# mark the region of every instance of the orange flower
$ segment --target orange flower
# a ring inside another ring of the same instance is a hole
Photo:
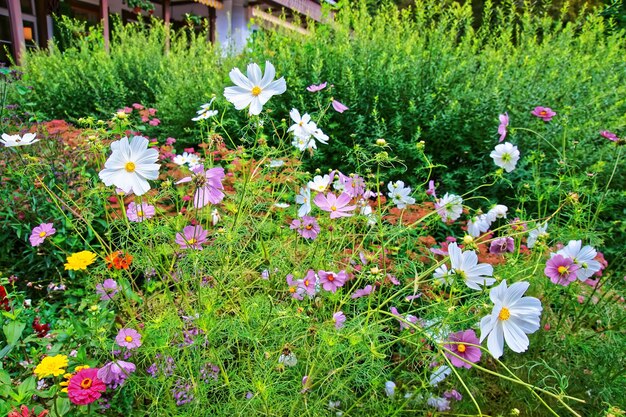
[[[104,259],[107,264],[108,268],[123,269],[128,269],[133,260],[133,256],[128,253],[124,253],[123,251],[114,251]]]

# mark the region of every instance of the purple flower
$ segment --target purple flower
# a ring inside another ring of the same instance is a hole
[[[345,315],[342,311],[339,311],[333,314],[333,321],[336,329],[340,329],[343,327],[346,320],[346,316]]]
[[[319,192],[314,199],[314,203],[321,209],[324,211],[330,212],[330,218],[333,219],[340,217],[348,217],[353,215],[349,212],[355,209],[355,205],[350,206],[351,197],[347,194],[343,192],[338,198],[332,192],[325,195]]]
[[[318,85],[312,84],[314,85],[311,85],[306,88],[307,90],[308,91],[313,93],[316,92],[323,90],[327,86],[327,82],[325,82]]]
[[[408,322],[415,324],[418,322],[418,318],[416,316],[409,314],[405,317],[402,316],[398,311],[396,307],[390,307],[390,312],[396,317],[398,321],[400,326],[400,330],[407,329],[410,327],[407,323]]]
[[[115,389],[123,384],[128,376],[136,370],[136,366],[132,363],[119,360],[108,363],[98,370],[97,375],[98,379],[102,380],[110,389]]]
[[[451,399],[453,399],[457,401],[461,401],[462,400],[462,396],[459,392],[454,389],[453,389],[449,391],[445,391],[443,394],[443,397],[450,400]]]
[[[558,284],[563,286],[567,286],[572,282],[576,280],[579,267],[571,258],[556,254],[547,261],[544,272],[554,284]]]
[[[208,232],[198,225],[196,226],[190,226],[185,227],[182,233],[178,233],[176,236],[175,242],[180,245],[181,249],[193,249],[202,250],[202,244],[207,242],[207,236]]]
[[[336,292],[337,288],[342,287],[348,279],[348,274],[343,270],[337,273],[330,271],[318,270],[319,281],[325,291]]]
[[[448,399],[441,397],[436,397],[432,396],[427,399],[427,403],[429,406],[437,408],[439,412],[450,410],[450,403]]]
[[[547,107],[544,107],[538,106],[530,113],[533,115],[537,117],[542,119],[544,121],[548,122],[557,114],[551,108]]]
[[[314,240],[320,232],[320,228],[315,218],[311,216],[305,216],[300,219],[294,219],[290,225],[290,229],[295,230],[304,238]]]
[[[126,212],[129,221],[136,222],[141,222],[144,220],[152,218],[155,214],[155,207],[144,202],[138,205],[134,202],[130,202],[128,206]]]
[[[141,339],[141,335],[135,330],[131,328],[122,328],[119,332],[115,339],[117,344],[122,347],[126,347],[128,349],[132,349],[137,348],[142,345]]]
[[[496,239],[491,242],[489,252],[493,254],[502,254],[506,252],[514,252],[514,242],[513,238],[509,237],[504,237]]]
[[[55,234],[56,230],[53,226],[53,223],[43,223],[33,229],[30,237],[29,238],[31,245],[34,247],[38,246],[45,241],[48,236]]]
[[[456,367],[464,367],[469,369],[473,366],[465,361],[476,363],[480,360],[482,354],[480,348],[471,345],[480,345],[479,341],[473,329],[450,334],[449,339],[450,342],[456,342],[458,343],[446,344],[443,347],[453,353],[445,352],[451,363]],[[464,361],[457,357],[457,356],[466,360]],[[452,353],[457,354],[455,357]]]
[[[341,175],[339,181],[343,187],[343,191],[351,197],[356,197],[360,196],[365,192],[365,188],[366,184],[363,178],[355,174],[349,176]]]
[[[205,206],[209,203],[216,204],[220,203],[223,199],[225,195],[222,191],[224,188],[222,182],[221,182],[225,176],[224,169],[221,167],[205,170],[203,165],[198,165],[191,169],[195,174],[180,180],[175,184],[179,184],[193,181],[196,188],[194,196],[194,208],[201,208]]]
[[[437,199],[436,192],[435,184],[434,180],[430,180],[428,184],[428,188],[426,192],[427,195],[432,196],[436,199]]]
[[[619,138],[616,134],[606,130],[600,132],[600,135],[609,140],[614,141],[618,141],[619,139]]]
[[[342,113],[347,110],[349,110],[349,108],[340,102],[336,100],[333,100],[332,102],[332,106],[334,110],[340,113]]]
[[[211,363],[206,363],[204,367],[200,369],[200,378],[204,383],[208,383],[212,380],[218,381],[220,369],[218,366]]]
[[[184,381],[183,379],[178,379],[171,390],[173,396],[177,406],[181,406],[191,402],[195,399],[192,391],[192,386]]]
[[[357,289],[351,296],[352,299],[355,299],[370,295],[372,293],[374,289],[372,285],[368,285],[361,289]]]
[[[107,279],[102,283],[96,285],[96,291],[97,295],[100,295],[100,301],[112,300],[119,290],[116,281],[112,279]]]
[[[509,124],[509,117],[507,112],[504,113],[499,115],[500,124],[498,128],[498,133],[500,136],[499,142],[502,142],[505,138],[507,134],[507,128]]]

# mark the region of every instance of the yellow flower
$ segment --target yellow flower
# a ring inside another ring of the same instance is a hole
[[[65,380],[61,382],[58,384],[62,387],[61,392],[67,393],[68,392],[68,388],[69,382],[73,375],[83,369],[86,369],[91,368],[87,365],[79,365],[81,366],[76,366],[74,373],[66,373],[63,375],[64,379]]]
[[[48,356],[43,359],[39,365],[35,368],[34,373],[41,379],[50,376],[57,376],[61,375],[65,373],[65,369],[68,365],[68,360],[67,356],[63,355],[57,355],[53,356]]]
[[[65,270],[86,270],[88,265],[92,264],[95,260],[96,254],[89,251],[83,251],[81,252],[75,253],[68,257],[65,266]]]

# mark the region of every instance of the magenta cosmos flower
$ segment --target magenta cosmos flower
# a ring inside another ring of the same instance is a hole
[[[348,274],[343,270],[337,273],[330,271],[319,270],[318,273],[319,281],[325,291],[336,292],[336,290],[344,285],[348,278]]]
[[[547,107],[544,107],[538,106],[530,113],[533,115],[537,117],[542,119],[544,121],[548,122],[557,114],[551,108]]]
[[[305,216],[300,219],[295,219],[290,223],[290,229],[296,230],[300,235],[306,239],[314,240],[320,232],[320,227],[315,218],[311,216]]]
[[[455,367],[464,367],[468,369],[473,365],[467,363],[457,357],[458,356],[472,363],[477,363],[481,357],[481,351],[479,347],[470,345],[480,345],[479,340],[474,331],[475,330],[469,330],[452,333],[449,337],[449,342],[455,342],[457,343],[445,344],[444,347],[457,356],[445,351],[445,354]]]
[[[53,226],[53,223],[43,223],[33,229],[30,237],[29,238],[30,242],[33,247],[38,246],[43,243],[48,236],[55,234],[56,230]]]
[[[579,266],[570,258],[557,254],[547,261],[544,272],[554,284],[558,284],[564,286],[568,286],[569,284],[577,279],[577,273]]]
[[[202,165],[198,165],[191,169],[195,174],[180,180],[175,184],[179,184],[189,182],[193,182],[196,188],[194,196],[194,208],[201,208],[205,206],[209,203],[216,204],[220,203],[223,199],[225,195],[222,191],[224,188],[222,182],[225,176],[224,169],[221,167],[208,169],[206,172]]]
[[[181,233],[177,233],[176,237],[175,242],[180,245],[181,249],[193,249],[202,250],[202,244],[207,242],[207,238],[208,232],[198,225],[194,226],[189,225],[185,227]]]
[[[129,328],[121,329],[115,339],[117,344],[122,347],[126,347],[127,349],[131,349],[138,348],[142,344],[141,340],[141,336],[136,330]]]
[[[306,88],[307,90],[308,91],[313,93],[316,92],[323,90],[327,86],[327,82],[325,82],[318,85],[312,84],[314,85],[311,85]]]
[[[118,289],[116,281],[112,279],[107,279],[101,284],[96,284],[96,291],[97,295],[100,295],[100,300],[103,301],[108,300],[112,300],[119,290]]]
[[[349,217],[353,214],[349,212],[357,207],[354,205],[349,205],[351,198],[347,193],[343,193],[337,198],[334,193],[329,193],[326,195],[320,193],[315,196],[313,201],[318,207],[324,211],[330,212],[330,218],[333,219],[341,217]]]
[[[357,289],[351,296],[352,299],[355,299],[370,295],[374,290],[374,288],[372,285],[368,285],[361,289]]]
[[[332,103],[331,103],[334,110],[340,113],[343,113],[344,111],[349,110],[349,108],[340,102],[336,100],[333,100]]]
[[[339,311],[333,314],[333,320],[336,329],[340,329],[343,327],[346,320],[346,316],[345,315],[342,311]]]
[[[155,214],[155,207],[147,203],[143,202],[138,206],[135,202],[131,202],[128,206],[126,212],[129,221],[136,222],[141,222],[144,220],[152,218]]]
[[[502,142],[505,138],[507,134],[507,128],[509,124],[509,118],[508,113],[504,113],[499,115],[500,124],[498,128],[498,134],[500,135],[499,142]]]
[[[85,369],[82,369],[70,378],[68,386],[68,397],[73,404],[80,405],[85,405],[90,404],[99,399],[104,391],[106,391],[106,385],[97,376],[99,369],[97,368],[89,368]]]
[[[609,140],[614,141],[614,142],[619,140],[619,138],[615,133],[605,130],[600,132],[600,135]]]

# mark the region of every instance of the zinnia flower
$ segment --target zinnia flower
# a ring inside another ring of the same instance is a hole
[[[142,345],[141,339],[141,335],[135,330],[131,328],[122,328],[118,333],[115,339],[117,344],[122,347],[126,347],[128,349],[132,349],[137,348]]]
[[[27,133],[22,136],[18,134],[14,135],[9,135],[4,133],[1,137],[0,141],[5,147],[9,147],[22,146],[29,145],[39,141],[39,139],[35,139],[37,134],[33,133]]]
[[[551,108],[547,107],[544,107],[538,106],[530,113],[533,115],[537,117],[542,119],[544,121],[548,122],[557,114]]]
[[[70,379],[68,387],[68,397],[73,404],[80,405],[85,405],[90,404],[99,399],[104,391],[106,391],[106,385],[97,376],[99,369],[97,368],[90,368],[86,369],[82,369]]]
[[[148,149],[149,142],[147,138],[139,136],[134,136],[129,144],[129,138],[124,137],[120,140],[111,143],[111,147],[112,153],[105,164],[105,168],[98,175],[107,186],[114,185],[122,190],[127,194],[131,192],[139,196],[144,194],[151,188],[147,180],[154,180],[158,178],[160,165],[156,163],[158,159],[158,151],[155,149]]]
[[[195,174],[192,176],[186,177],[175,183],[179,184],[193,181],[196,188],[194,196],[194,208],[201,208],[205,206],[209,203],[216,204],[220,203],[224,197],[222,181],[225,176],[224,168],[220,167],[212,168],[205,171],[204,166],[198,165],[191,169]]]
[[[15,410],[10,411],[7,416],[8,417],[45,417],[49,415],[49,411],[48,410],[44,410],[35,416],[35,410],[34,406],[30,411],[27,406],[21,404],[19,412]]]
[[[481,357],[481,352],[480,348],[472,345],[479,345],[479,340],[473,329],[471,329],[450,334],[449,339],[450,342],[458,342],[451,344],[445,344],[444,347],[456,355],[456,356],[446,351],[445,354],[450,360],[453,366],[458,367],[463,367],[470,369],[472,365],[466,362],[477,363]],[[466,360],[464,361],[457,357],[457,355]]]
[[[202,244],[207,242],[207,238],[208,232],[199,225],[193,226],[185,226],[182,233],[177,233],[176,236],[175,242],[180,245],[181,249],[193,249],[202,250]]]
[[[55,234],[56,230],[53,226],[53,223],[43,223],[33,229],[30,237],[29,238],[30,242],[33,247],[38,246],[45,241],[48,236]]]
[[[40,379],[51,376],[59,376],[65,374],[65,369],[68,365],[68,360],[67,356],[63,355],[57,355],[53,356],[47,356],[43,358],[39,365],[35,368],[34,372],[38,377]]]
[[[318,273],[319,281],[325,291],[336,292],[336,290],[344,285],[348,278],[348,274],[343,270],[337,273],[330,271],[319,270]]]
[[[141,222],[144,220],[152,218],[155,214],[155,207],[147,203],[143,202],[138,206],[135,202],[131,202],[128,206],[126,212],[129,221],[136,222]]]
[[[324,211],[330,212],[330,218],[333,219],[341,217],[347,217],[352,216],[351,212],[357,207],[354,205],[349,205],[351,198],[347,193],[343,193],[337,198],[334,193],[329,193],[326,195],[319,193],[314,199],[315,204]]]
[[[118,289],[116,281],[112,279],[107,279],[101,284],[96,284],[96,294],[100,296],[100,300],[103,301],[108,300],[112,300],[119,290]]]
[[[88,266],[94,262],[96,258],[96,254],[89,251],[80,251],[82,252],[75,253],[71,255],[67,258],[67,263],[64,264],[66,270],[86,270]]]
[[[490,296],[494,306],[491,314],[482,318],[480,324],[481,332],[480,343],[488,336],[488,348],[490,352],[496,359],[502,356],[504,347],[504,340],[514,352],[520,353],[527,350],[529,343],[527,335],[533,333],[540,328],[540,317],[542,310],[541,302],[535,297],[522,297],[529,287],[529,282],[517,282],[508,287],[504,279],[500,285],[491,289]]]
[[[557,254],[548,260],[545,267],[544,272],[554,284],[558,284],[563,286],[567,286],[572,282],[576,280],[577,274],[579,267],[571,258],[565,257],[559,254]]]
[[[500,144],[495,147],[494,151],[491,152],[490,157],[492,157],[496,165],[502,168],[507,172],[512,172],[515,168],[518,161],[520,157],[520,153],[517,147],[508,142],[503,143],[505,144]]]
[[[266,61],[265,70],[265,74],[263,75],[259,66],[255,63],[249,64],[247,68],[247,77],[243,75],[237,67],[231,70],[229,74],[231,81],[237,85],[225,88],[224,94],[228,101],[234,104],[237,110],[241,110],[249,106],[249,115],[259,115],[267,101],[274,95],[283,94],[286,90],[286,85],[284,77],[274,81],[275,73],[275,68],[270,62]]]

